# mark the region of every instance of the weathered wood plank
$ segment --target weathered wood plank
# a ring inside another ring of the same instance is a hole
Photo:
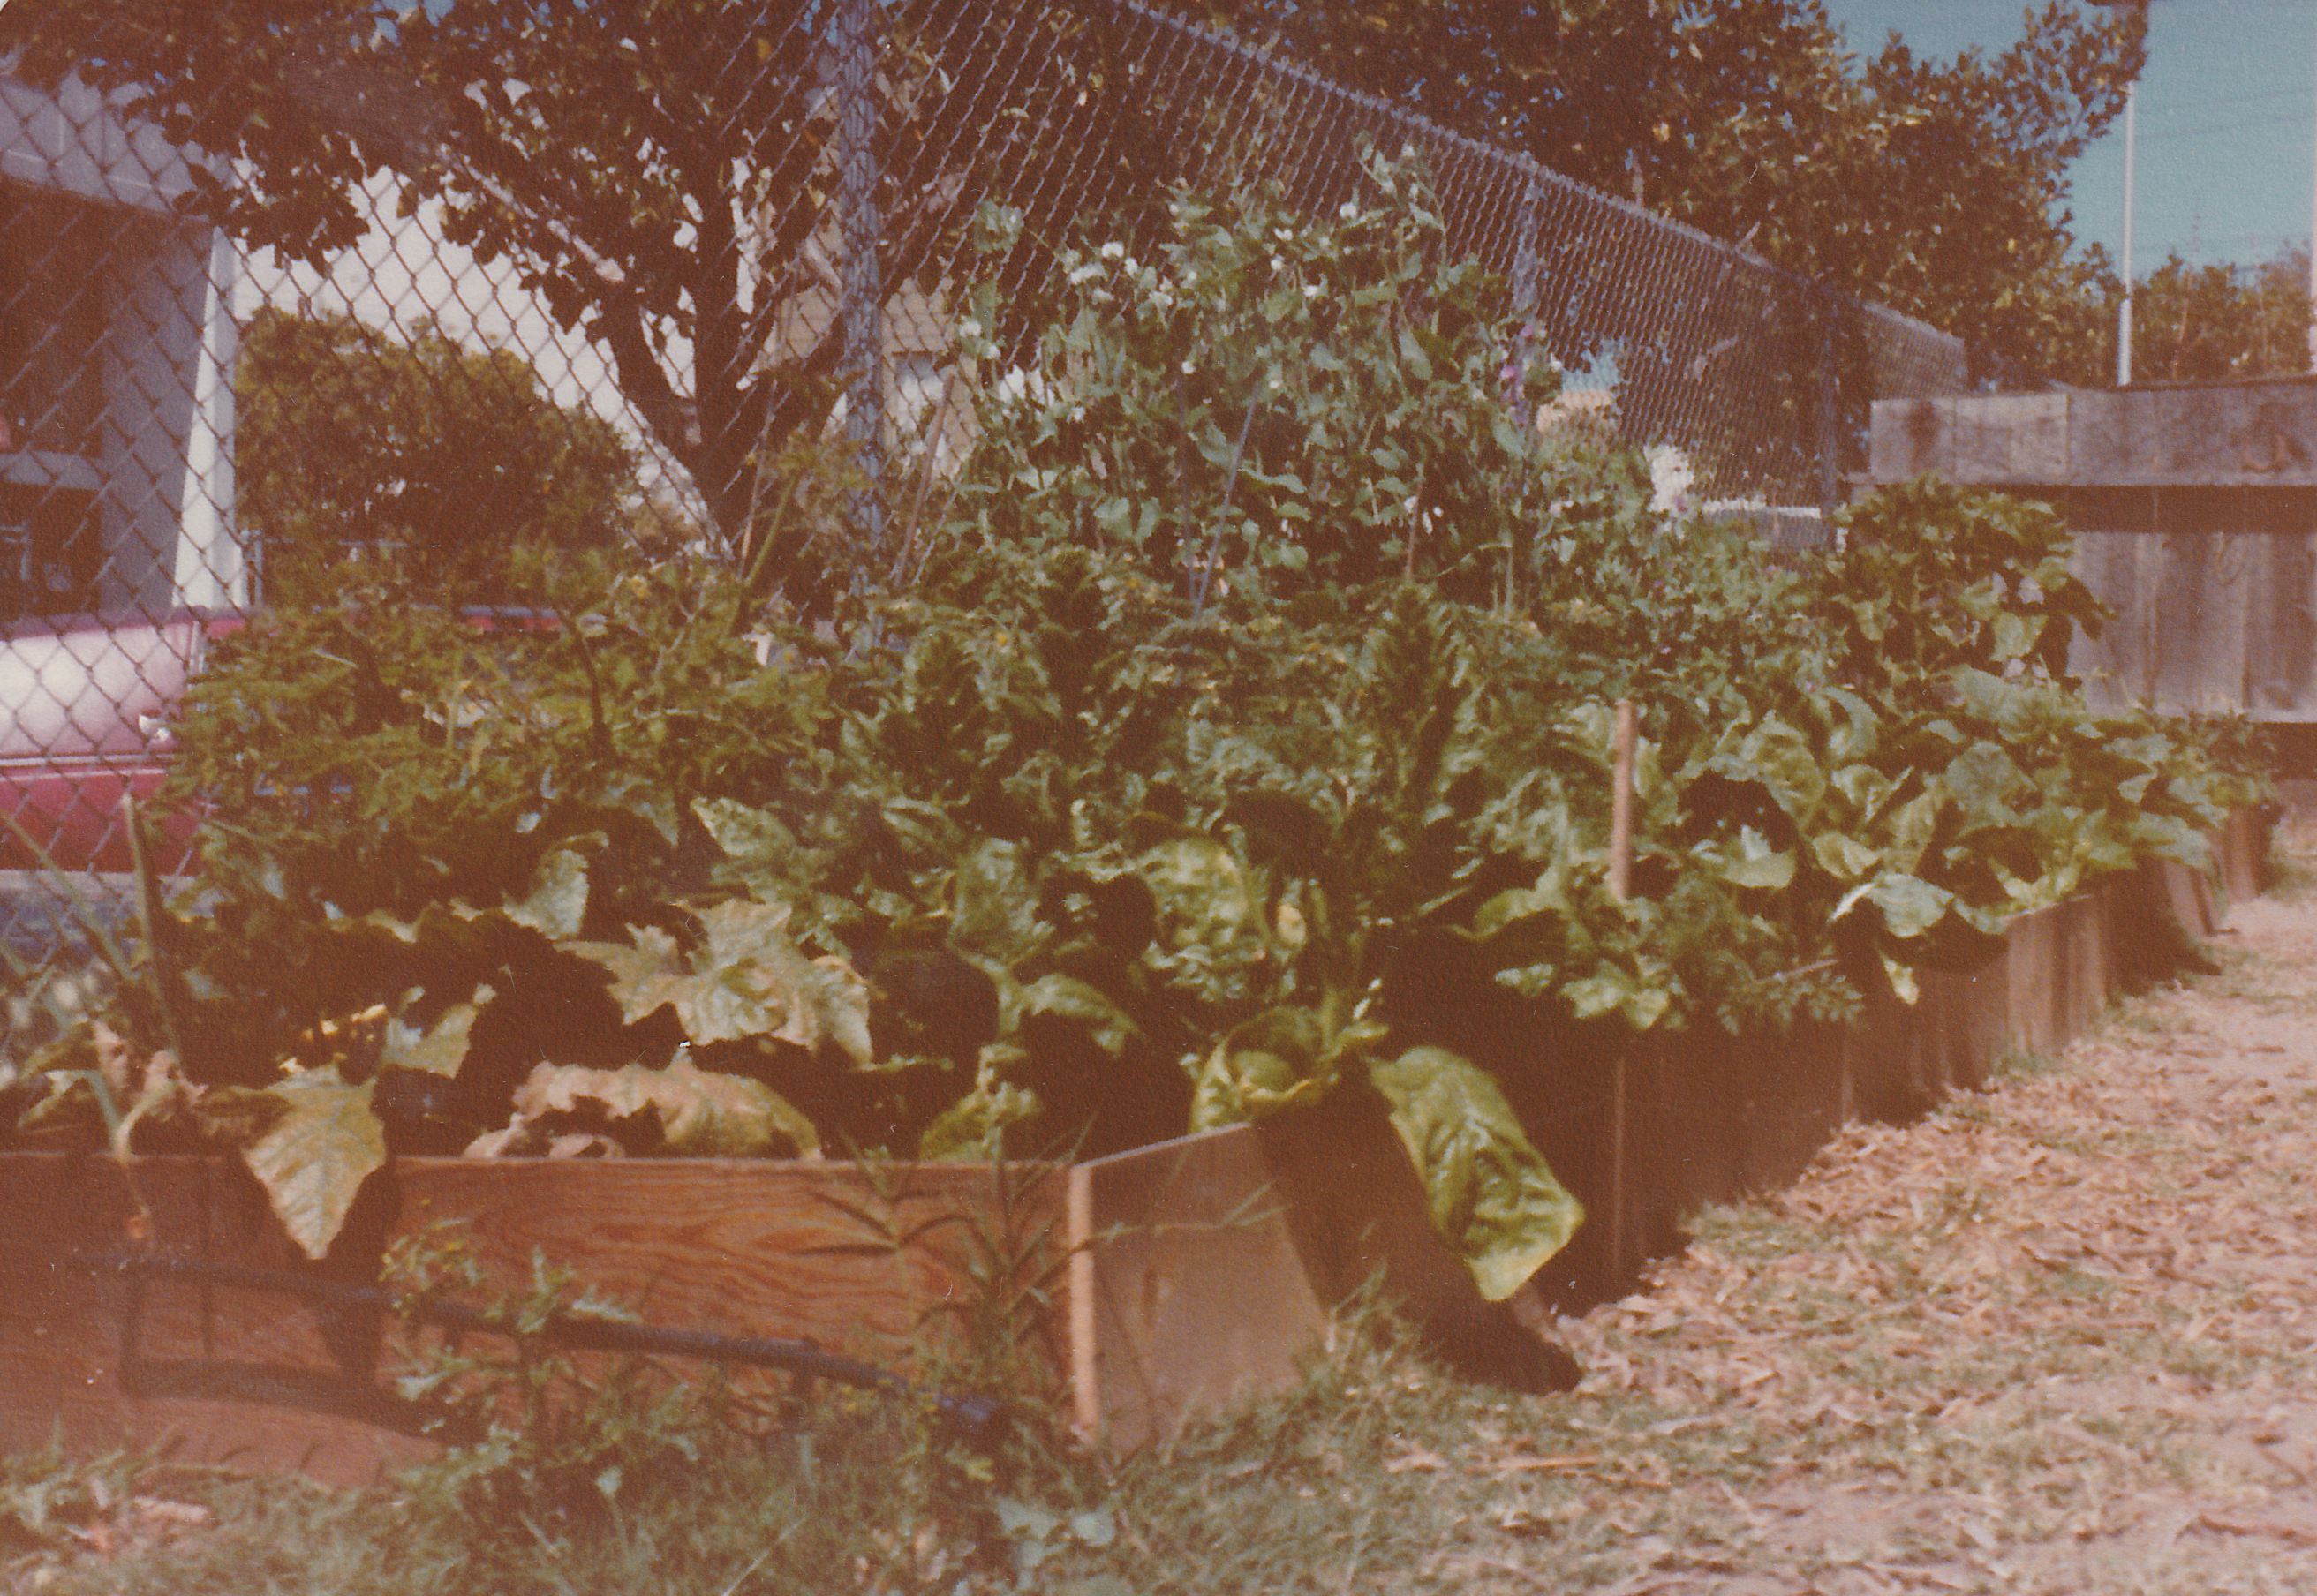
[[[1292,1382],[1304,1356],[1323,1339],[1333,1291],[1382,1238],[1332,1205],[1292,1204],[1273,1183],[1281,1162],[1310,1159],[1309,1177],[1345,1182],[1347,1190],[1396,1173],[1369,1148],[1344,1147],[1323,1129],[1297,1122],[1266,1137],[1245,1126],[1096,1161],[1071,1170],[1071,1257],[1088,1260],[1072,1277],[1073,1321],[1092,1330],[1092,1347],[1078,1349],[1075,1411],[1080,1424],[1119,1450],[1174,1431],[1188,1417]],[[1353,1155],[1349,1166],[1329,1166],[1325,1160],[1334,1151]],[[1401,1155],[1398,1171],[1412,1187],[1415,1178]]]
[[[2069,396],[2062,394],[1995,397],[1951,402],[1952,455],[1947,472],[1959,483],[1999,485],[2065,485],[2069,480]]]
[[[2022,487],[2153,486],[2273,488],[2317,486],[2317,388],[2307,384],[2259,382],[2057,395],[1974,396],[1877,402],[1870,430],[1870,475],[1879,482],[1899,481],[1928,469],[1941,469],[1960,482]]]
[[[2211,675],[2206,660],[2214,642],[2208,623],[2208,590],[2212,584],[2211,539],[2181,531],[2162,538],[2162,564],[2158,584],[2156,614],[2150,634],[2154,654],[2154,701],[2166,708],[2194,711],[2207,709],[2206,686]]]
[[[747,1336],[799,1337],[875,1362],[907,1367],[915,1352],[940,1345],[972,1292],[971,1269],[1002,1243],[1033,1259],[1046,1230],[1059,1259],[1060,1183],[1056,1172],[1011,1171],[1013,1203],[996,1203],[993,1172],[978,1165],[902,1165],[873,1174],[848,1164],[724,1161],[402,1161],[390,1178],[375,1178],[330,1260],[311,1271],[273,1219],[262,1193],[232,1160],[139,1159],[135,1173],[156,1217],[151,1247],[170,1255],[374,1285],[387,1244],[453,1219],[497,1292],[520,1289],[536,1253],[649,1322]],[[125,1248],[130,1204],[119,1166],[110,1161],[0,1155],[0,1202],[38,1219],[0,1236],[0,1357],[13,1366],[0,1388],[0,1445],[39,1445],[54,1413],[87,1445],[145,1444],[175,1430],[188,1458],[299,1467],[340,1483],[369,1480],[384,1463],[424,1455],[424,1447],[325,1413],[123,1395],[116,1351],[130,1288],[69,1262]],[[263,1369],[348,1399],[380,1369],[383,1315],[346,1314],[246,1288],[156,1280],[143,1287],[143,1352],[204,1379],[229,1366]]]
[[[1901,481],[1930,471],[1948,472],[1952,468],[1954,401],[1942,398],[1911,398],[1876,402],[1872,408],[1870,439],[1870,474],[1878,483]]]

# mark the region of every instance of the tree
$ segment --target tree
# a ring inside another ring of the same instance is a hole
[[[1414,106],[1454,129],[1525,151],[1547,167],[1658,209],[1721,237],[1743,241],[1780,266],[2037,361],[2075,335],[2098,272],[2072,254],[2064,185],[2067,166],[2116,115],[2143,58],[2143,20],[2095,21],[2062,0],[2032,13],[2022,42],[1992,58],[1971,52],[1945,66],[1922,61],[1895,39],[1871,58],[1854,55],[1817,0],[1180,0],[1181,6],[1289,51],[1334,76]]]
[[[1012,171],[1028,206],[1078,204],[1079,185],[1035,181],[1040,165],[1132,157],[1123,118],[1096,116],[1063,148],[1033,119],[999,115],[1024,93],[1016,74],[989,70],[992,60],[1042,58],[1012,10],[965,0],[48,0],[0,12],[0,49],[18,50],[17,75],[48,85],[71,74],[108,91],[170,138],[216,157],[192,205],[251,243],[317,265],[360,236],[369,222],[365,181],[390,174],[404,211],[435,207],[444,237],[486,261],[505,260],[561,325],[595,342],[654,441],[690,473],[718,533],[778,581],[807,548],[748,548],[768,495],[762,463],[780,443],[826,431],[854,373],[881,352],[836,306],[876,305],[915,275],[928,290],[996,172]],[[1060,4],[1025,13],[1054,49],[1083,49],[1087,32]]]
[[[2266,264],[2251,268],[2215,264],[2194,268],[2174,253],[2138,286],[2134,308],[2134,376],[2142,381],[2208,381],[2301,373],[2308,368],[2309,265],[2305,251],[2289,251]],[[2113,332],[2102,350],[2112,370]]]
[[[622,536],[640,495],[632,450],[613,425],[589,413],[559,406],[541,391],[530,363],[510,351],[473,352],[423,322],[407,343],[340,316],[295,315],[268,307],[246,330],[237,379],[240,515],[265,548],[269,584],[277,598],[326,600],[333,594],[330,569],[354,550],[389,552],[394,577],[421,589],[495,596],[504,585],[514,549],[605,547]]]

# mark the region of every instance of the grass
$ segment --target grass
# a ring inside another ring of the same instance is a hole
[[[1762,1479],[1782,1443],[1767,1427],[1695,1426],[1650,1403],[1612,1399],[1578,1404],[1510,1395],[1456,1380],[1425,1361],[1388,1315],[1371,1312],[1346,1324],[1337,1347],[1292,1394],[1248,1405],[1159,1449],[1114,1467],[1025,1431],[986,1458],[944,1447],[910,1413],[884,1405],[825,1411],[762,1443],[706,1447],[698,1465],[623,1494],[619,1507],[578,1518],[544,1507],[486,1522],[461,1510],[434,1476],[355,1493],[111,1460],[103,1467],[211,1515],[198,1530],[95,1556],[83,1538],[55,1532],[0,1569],[9,1589],[72,1593],[299,1592],[304,1596],[445,1592],[1051,1592],[1059,1596],[1119,1596],[1119,1592],[1337,1592],[1346,1589],[1586,1589],[1632,1570],[1633,1537],[1656,1538],[1673,1556],[1701,1556],[1743,1528],[1729,1497],[1669,1487],[1704,1476],[1740,1484]],[[54,1457],[40,1464],[66,1489],[88,1467]]]

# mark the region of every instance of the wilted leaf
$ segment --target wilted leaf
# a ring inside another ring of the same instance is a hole
[[[321,1260],[338,1234],[364,1181],[387,1162],[383,1128],[371,1108],[371,1084],[348,1085],[333,1068],[305,1071],[265,1090],[263,1094],[283,1106],[274,1124],[242,1150],[243,1160],[266,1191],[272,1207],[292,1239],[309,1258]]]
[[[701,912],[704,944],[689,957],[673,936],[653,926],[631,927],[632,946],[589,942],[566,943],[568,949],[612,972],[612,991],[630,1024],[671,1006],[690,1041],[702,1045],[760,1037],[787,1040],[810,1049],[830,1039],[858,1058],[866,1058],[866,986],[847,968],[815,965],[785,933],[791,913],[786,906],[732,900]]]
[[[536,1066],[514,1098],[517,1115],[528,1119],[592,1114],[613,1123],[649,1112],[657,1119],[667,1153],[703,1156],[819,1155],[819,1137],[808,1119],[768,1087],[746,1077],[702,1070],[684,1057],[662,1070],[632,1065],[614,1071],[542,1065]]]

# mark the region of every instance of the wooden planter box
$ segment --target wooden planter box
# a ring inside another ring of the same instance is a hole
[[[1284,1387],[1327,1335],[1330,1310],[1375,1272],[1446,1345],[1466,1349],[1524,1334],[1510,1307],[1484,1303],[1430,1228],[1419,1186],[1381,1115],[1328,1107],[1067,1167],[894,1166],[877,1174],[838,1162],[405,1160],[366,1197],[331,1261],[304,1264],[238,1165],[221,1158],[140,1158],[134,1174],[155,1220],[154,1251],[369,1285],[387,1240],[461,1219],[494,1279],[519,1284],[536,1250],[653,1323],[750,1336],[808,1337],[830,1351],[907,1368],[997,1272],[1043,1295],[1024,1323],[1078,1427],[1129,1449],[1240,1395]],[[2015,919],[2004,954],[1974,974],[1927,976],[1916,1006],[1886,1005],[1856,1029],[1824,1027],[1761,1040],[1691,1032],[1644,1037],[1618,1057],[1552,1082],[1551,1101],[1517,1104],[1539,1148],[1588,1208],[1588,1224],[1530,1288],[1536,1306],[1575,1310],[1628,1288],[1648,1260],[1679,1247],[1682,1220],[1698,1206],[1789,1181],[1846,1120],[1918,1115],[1951,1089],[1978,1086],[2004,1050],[2062,1048],[2162,942],[2168,913],[2192,934],[2209,934],[2222,913],[2216,885],[2181,867],[2154,864],[2087,897]],[[91,1449],[174,1438],[181,1456],[355,1483],[425,1455],[430,1443],[380,1424],[379,1316],[232,1287],[128,1279],[91,1262],[121,1252],[132,1204],[122,1170],[101,1155],[0,1154],[0,1449],[39,1446],[60,1425],[68,1443]],[[2267,827],[2246,817],[2219,838],[2220,876],[2235,896],[2258,889]]]

